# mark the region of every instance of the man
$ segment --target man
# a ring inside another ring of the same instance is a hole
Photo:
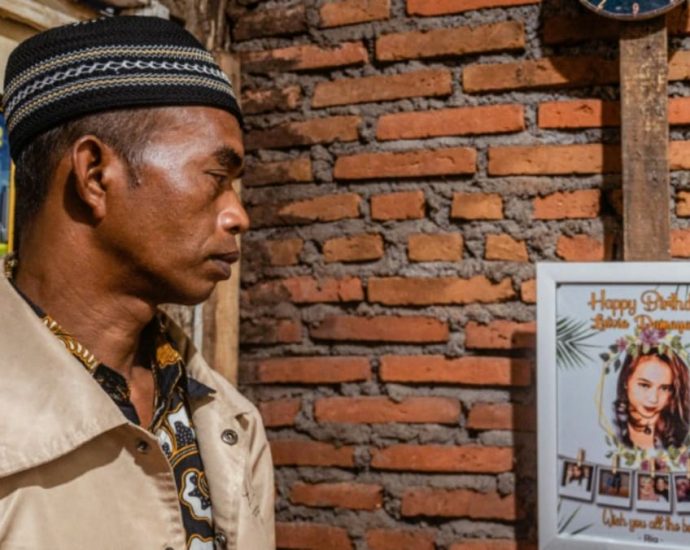
[[[0,411],[0,549],[226,549],[260,550],[274,548],[273,481],[270,453],[256,409],[206,364],[181,333],[157,308],[162,303],[196,304],[208,297],[217,282],[228,278],[238,255],[236,236],[248,227],[247,216],[230,184],[242,168],[241,115],[230,84],[210,56],[192,36],[173,23],[156,18],[122,17],[91,21],[47,31],[20,44],[8,61],[3,100],[12,156],[16,164],[18,239],[17,255],[5,262],[5,277],[0,276]]]

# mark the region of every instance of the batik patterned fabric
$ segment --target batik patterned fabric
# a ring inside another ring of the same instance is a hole
[[[154,416],[149,430],[155,434],[173,469],[189,550],[213,550],[214,537],[212,508],[210,494],[192,420],[189,411],[188,399],[201,398],[214,391],[186,375],[183,359],[168,339],[165,328],[165,319],[156,317],[143,334],[144,340],[153,342],[150,366],[154,378],[155,390]],[[57,322],[34,306],[46,326],[62,341],[66,348],[81,362],[118,406],[127,419],[140,426],[140,421],[130,398],[130,389],[124,377],[97,360],[90,352],[73,337],[63,330]]]

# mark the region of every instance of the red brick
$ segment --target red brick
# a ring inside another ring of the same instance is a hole
[[[380,117],[377,126],[377,140],[395,140],[417,138],[426,138],[442,136],[489,134],[517,132],[524,130],[524,109],[522,105],[490,105],[484,106],[435,110],[420,112],[407,112],[390,114]]]
[[[276,71],[300,71],[330,68],[364,64],[368,62],[368,54],[362,42],[347,42],[334,47],[322,47],[314,45],[301,45],[265,51],[258,51],[242,52],[240,57],[243,71],[261,73]]]
[[[397,422],[402,423],[426,423],[457,424],[461,411],[459,402],[455,399],[436,397],[410,397],[397,402],[385,397],[330,397],[316,400],[314,411],[315,418],[319,422],[354,423],[364,423],[368,424]]]
[[[466,428],[474,430],[500,430],[523,431],[533,432],[536,431],[536,418],[534,406],[505,403],[500,404],[480,403],[473,406],[469,411]]]
[[[334,169],[334,178],[342,180],[355,180],[385,178],[395,178],[429,176],[473,174],[476,170],[476,152],[473,148],[458,147],[434,150],[422,150],[403,152],[365,153],[341,157],[337,159]]]
[[[244,114],[256,114],[274,111],[287,111],[296,109],[299,104],[301,97],[301,88],[298,86],[288,86],[284,88],[273,88],[267,89],[247,90],[242,96],[242,109]]]
[[[352,544],[345,529],[328,525],[298,522],[290,521],[292,522],[276,522],[276,538],[277,548],[284,549],[313,550],[323,550],[326,543],[328,550],[352,550]]]
[[[305,31],[307,27],[305,7],[301,5],[288,6],[275,9],[263,9],[248,13],[238,18],[233,30],[233,37],[236,42],[256,38],[299,33]]]
[[[472,519],[493,519],[509,521],[515,520],[522,516],[517,507],[515,496],[511,495],[502,497],[496,493],[480,493],[475,491],[463,489],[448,490],[444,489],[410,488],[405,491],[402,501],[402,515],[406,517],[416,516],[465,517]]]
[[[259,403],[259,408],[265,427],[276,427],[291,426],[295,424],[295,419],[301,408],[301,400],[297,398],[295,399],[281,399],[263,402]]]
[[[292,160],[267,163],[258,163],[248,168],[247,173],[243,178],[243,184],[249,187],[298,182],[308,182],[312,180],[312,167],[311,160],[307,157],[303,157]]]
[[[465,304],[472,303],[494,303],[512,299],[515,295],[510,278],[506,278],[495,284],[484,276],[478,275],[468,279],[449,277],[436,278],[396,277],[370,278],[368,284],[368,301],[391,305]]]
[[[524,241],[515,240],[509,234],[490,234],[486,236],[485,259],[490,260],[527,262],[529,258],[526,245]]]
[[[680,217],[686,217],[690,216],[690,192],[686,191],[679,191],[676,196],[676,215]]]
[[[290,494],[290,501],[294,504],[316,507],[324,507],[343,508],[355,510],[375,510],[382,507],[382,492],[383,488],[379,485],[344,482],[338,483],[323,483],[311,484],[298,482],[293,485]]]
[[[386,355],[381,358],[380,375],[381,380],[385,382],[413,383],[454,384],[473,386],[529,386],[531,382],[531,365],[526,359],[518,359],[498,357],[473,357],[469,356],[453,359],[448,359],[439,355],[411,356],[396,356]]]
[[[532,304],[536,302],[537,295],[536,282],[535,278],[530,280],[525,281],[521,284],[520,291],[521,297],[523,302]]]
[[[539,127],[544,128],[564,128],[568,129],[598,127],[614,127],[620,125],[620,103],[616,101],[605,101],[594,99],[579,99],[575,100],[546,102],[539,105]],[[673,125],[682,125],[690,123],[690,98],[669,98],[668,113],[669,123]]]
[[[463,90],[470,93],[494,91],[556,87],[584,86],[615,83],[619,79],[617,61],[604,60],[599,56],[581,56],[579,57],[555,57],[496,64],[476,64],[465,67],[463,71]]]
[[[370,76],[361,78],[342,79],[318,83],[315,90],[311,106],[315,108],[331,106],[395,100],[404,98],[448,95],[452,93],[452,76],[449,70],[422,70],[393,75]]]
[[[431,445],[410,445],[403,444],[373,450],[371,466],[377,469],[403,471],[426,472],[498,473],[510,472],[513,468],[514,456],[513,449],[508,447],[485,447],[473,445],[461,446]]]
[[[537,546],[535,544],[527,543],[523,541],[488,539],[481,539],[477,540],[468,540],[451,545],[450,550],[537,550]]]
[[[525,45],[525,35],[523,22],[507,21],[472,27],[441,28],[428,31],[415,31],[384,35],[378,38],[376,42],[376,58],[381,61],[395,61],[409,59],[464,55],[468,54],[523,49]]]
[[[362,120],[356,116],[334,116],[297,122],[291,122],[265,130],[257,130],[249,132],[246,139],[247,150],[279,148],[285,148],[323,143],[344,142],[357,140],[359,135],[358,128]]]
[[[580,234],[571,237],[565,236],[558,237],[556,252],[558,256],[568,261],[604,261],[604,245],[602,241],[584,234]]]
[[[288,239],[269,241],[264,241],[265,249],[267,253],[270,265],[275,266],[285,266],[297,264],[304,245],[304,240],[297,238],[292,239]]]
[[[354,447],[348,446],[338,447],[325,443],[306,440],[272,440],[270,444],[274,466],[329,466],[354,467]]]
[[[248,294],[252,303],[261,303],[266,304],[287,301],[298,303],[340,302],[361,301],[364,297],[361,282],[357,277],[348,277],[340,279],[330,278],[317,279],[309,276],[298,276],[289,278],[261,283],[249,289]]]
[[[690,230],[684,229],[676,229],[671,231],[671,243],[670,248],[672,257],[690,258]]]
[[[263,359],[256,365],[255,381],[264,384],[278,383],[287,384],[326,384],[368,381],[371,377],[371,371],[369,360],[364,357],[320,357],[286,357]]]
[[[407,0],[407,11],[408,15],[419,16],[435,16],[459,13],[472,10],[515,6],[540,3],[540,0]]]
[[[509,349],[530,348],[534,347],[536,326],[534,322],[519,323],[505,320],[498,320],[485,325],[480,324],[473,321],[468,322],[465,328],[465,346],[470,349]]]
[[[367,261],[379,259],[384,255],[384,249],[383,240],[381,236],[377,234],[363,234],[336,238],[327,240],[324,244],[323,249],[324,258],[326,262],[354,262]]]
[[[554,193],[545,197],[538,197],[533,200],[533,218],[547,220],[554,219],[581,219],[594,218],[599,215],[600,209],[601,194],[599,190],[592,189],[567,192],[560,192]]]
[[[413,234],[408,237],[408,257],[410,261],[417,262],[446,261],[453,262],[461,260],[463,247],[463,236],[457,233],[449,233],[445,234]]]
[[[487,193],[454,193],[451,214],[451,218],[470,219],[497,220],[503,218],[503,202],[502,198],[499,194]]]
[[[261,319],[261,320],[250,322],[243,322],[241,326],[242,339],[243,343],[262,344],[296,343],[301,341],[302,337],[301,333],[302,331],[300,322],[298,321],[283,319]]]
[[[311,329],[310,334],[312,338],[319,340],[352,341],[377,341],[388,342],[417,343],[446,342],[449,335],[449,329],[447,323],[433,317],[415,316],[384,316],[370,317],[348,316],[331,316],[325,318],[318,326]]]
[[[621,23],[614,21],[605,19],[593,14],[588,14],[579,16],[557,16],[546,18],[544,22],[543,35],[544,44],[554,45],[581,41],[587,36],[587,40],[608,39],[617,39],[621,30]]]
[[[391,193],[380,195],[375,195],[371,197],[371,216],[373,220],[395,220],[418,219],[424,218],[425,212],[425,199],[423,190]]]
[[[613,145],[591,144],[577,144],[573,145],[547,145],[490,147],[488,173],[493,176],[508,175],[557,175],[615,173],[620,172],[620,147]]]
[[[690,169],[690,141],[673,141],[669,143],[669,170],[686,170]]]
[[[366,540],[369,550],[434,550],[434,536],[433,532],[416,530],[380,529],[368,530],[366,536]]]
[[[576,100],[546,102],[539,105],[538,118],[540,128],[580,128],[614,126],[620,125],[620,104],[616,102],[593,99],[578,99]]]
[[[390,17],[390,0],[341,0],[343,1],[330,2],[323,5],[320,10],[321,27],[325,28],[342,26],[387,19]]]
[[[355,194],[338,194],[336,195],[327,195],[305,199],[289,203],[259,205],[249,209],[250,218],[254,227],[306,224],[316,222],[327,222],[359,217],[359,208],[361,197]]]

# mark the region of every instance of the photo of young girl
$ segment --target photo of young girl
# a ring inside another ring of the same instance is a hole
[[[688,368],[684,361],[668,346],[662,346],[659,341],[666,335],[661,331],[645,329],[640,336],[644,351],[636,354],[627,353],[618,376],[616,399],[614,403],[614,421],[619,441],[628,448],[648,449],[667,449],[671,447],[679,448],[685,443],[690,427],[690,389],[688,379]]]
[[[682,474],[676,474],[673,476],[674,484],[674,499],[675,511],[678,513],[682,513],[686,514],[690,513],[690,479],[687,473]]]

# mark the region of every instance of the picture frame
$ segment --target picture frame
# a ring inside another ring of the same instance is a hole
[[[537,359],[539,550],[635,550],[645,548],[676,550],[687,547],[690,536],[690,309],[690,264],[679,262],[604,262],[600,263],[538,263],[537,268]]]

